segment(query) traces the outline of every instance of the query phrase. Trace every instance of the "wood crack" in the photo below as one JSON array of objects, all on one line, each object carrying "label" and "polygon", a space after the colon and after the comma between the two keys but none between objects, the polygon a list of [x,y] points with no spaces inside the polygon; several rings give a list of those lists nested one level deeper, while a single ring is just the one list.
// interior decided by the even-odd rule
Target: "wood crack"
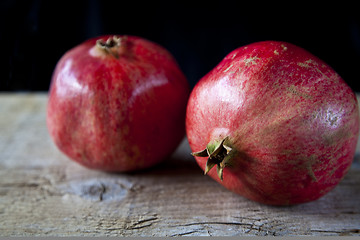
[{"label": "wood crack", "polygon": [[154,216],[146,219],[138,220],[138,221],[133,223],[129,226],[124,227],[128,230],[131,230],[140,229],[152,226],[153,224],[157,222],[158,218],[159,217]]},{"label": "wood crack", "polygon": [[192,223],[184,224],[171,226],[174,227],[185,226],[202,225],[212,224],[215,225],[234,225],[243,226],[247,226],[251,227],[253,225],[249,223],[232,222],[225,222],[211,221],[208,221],[204,222]]},{"label": "wood crack", "polygon": [[358,234],[360,233],[360,229],[350,229],[336,230],[338,231],[334,230],[323,230],[317,229],[313,229],[309,231],[313,233],[314,233],[314,232],[323,234],[326,233],[332,234],[345,235]]},{"label": "wood crack", "polygon": [[169,237],[183,236],[191,234],[196,233],[199,231],[197,230],[192,230],[194,231],[190,231],[182,233],[174,234]]},{"label": "wood crack", "polygon": [[150,221],[158,220],[158,218],[157,217],[154,217],[150,218],[137,221],[139,222],[134,223],[134,226],[137,225]]},{"label": "wood crack", "polygon": [[5,183],[0,185],[0,187],[9,188],[35,188],[40,186],[40,184],[38,183],[28,183],[23,182],[19,183]]}]

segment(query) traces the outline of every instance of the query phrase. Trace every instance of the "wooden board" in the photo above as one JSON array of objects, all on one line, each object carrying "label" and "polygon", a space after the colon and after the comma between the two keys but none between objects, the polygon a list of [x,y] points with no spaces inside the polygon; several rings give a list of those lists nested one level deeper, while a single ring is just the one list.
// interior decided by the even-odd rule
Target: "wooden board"
[{"label": "wooden board", "polygon": [[360,236],[360,152],[359,147],[350,171],[339,185],[331,192],[317,201],[290,207],[275,207],[263,205],[250,201],[227,190],[210,178],[204,175],[190,154],[190,149],[185,139],[171,158],[162,164],[147,170],[126,174],[112,174],[87,169],[69,160],[59,152],[50,139],[46,127],[45,115],[47,98],[46,94],[4,94],[0,95],[0,236],[201,236],[276,235],[351,235]]}]

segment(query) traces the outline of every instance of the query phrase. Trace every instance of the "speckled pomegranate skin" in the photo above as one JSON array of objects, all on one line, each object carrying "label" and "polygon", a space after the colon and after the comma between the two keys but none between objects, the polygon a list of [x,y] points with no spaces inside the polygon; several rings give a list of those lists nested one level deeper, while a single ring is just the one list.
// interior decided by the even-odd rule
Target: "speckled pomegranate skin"
[{"label": "speckled pomegranate skin", "polygon": [[49,95],[47,111],[47,124],[50,135],[60,150],[73,160],[87,167],[100,170],[121,172],[147,168],[165,159],[171,155],[185,135],[185,116],[187,100],[190,92],[186,78],[169,52],[162,47],[150,41],[134,36],[117,36],[126,40],[121,47],[111,54],[105,52],[95,46],[98,39],[105,41],[112,36],[103,36],[86,41],[70,50],[59,60],[53,75]]},{"label": "speckled pomegranate skin", "polygon": [[[191,93],[187,108],[186,129],[190,146],[193,152],[202,151],[210,141],[222,139],[229,135],[229,144],[238,152],[231,160],[232,165],[224,168],[223,181],[218,178],[215,167],[207,174],[227,188],[245,197],[262,203],[274,205],[286,205],[297,204],[316,200],[331,190],[341,181],[351,165],[355,151],[359,132],[359,116],[357,99],[352,90],[330,66],[303,49],[285,42],[266,41],[251,44],[237,49],[229,54],[210,72],[199,81]],[[207,157],[196,157],[199,166],[204,170]]]}]

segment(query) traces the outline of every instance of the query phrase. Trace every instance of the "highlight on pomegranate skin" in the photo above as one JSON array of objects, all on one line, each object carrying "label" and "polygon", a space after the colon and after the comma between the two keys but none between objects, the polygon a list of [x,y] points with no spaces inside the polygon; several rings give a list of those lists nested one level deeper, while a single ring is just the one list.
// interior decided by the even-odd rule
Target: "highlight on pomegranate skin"
[{"label": "highlight on pomegranate skin", "polygon": [[350,167],[354,156],[359,133],[359,113],[356,95],[340,76],[327,64],[302,48],[286,42],[264,41],[238,48],[230,53],[211,71],[200,80],[192,91],[188,103],[186,117],[186,130],[190,146],[197,162],[204,172],[228,189],[257,202],[274,205],[286,205],[297,204],[316,200],[330,191],[341,181]]}]

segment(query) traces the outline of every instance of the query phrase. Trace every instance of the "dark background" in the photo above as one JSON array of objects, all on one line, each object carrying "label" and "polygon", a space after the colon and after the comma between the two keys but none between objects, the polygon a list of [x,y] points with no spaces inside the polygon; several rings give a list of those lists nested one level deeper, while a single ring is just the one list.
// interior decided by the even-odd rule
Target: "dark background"
[{"label": "dark background", "polygon": [[57,62],[66,51],[85,40],[92,37],[105,34],[127,34],[140,36],[161,44],[173,54],[193,87],[197,81],[221,61],[223,57],[236,48],[253,42],[265,40],[279,40],[291,42],[306,49],[322,59],[335,69],[355,91],[360,91],[359,77],[360,61],[360,17],[358,4],[354,1],[352,6],[341,2],[329,1],[325,6],[301,2],[275,5],[271,2],[263,3],[257,1],[252,4],[246,4],[242,1],[210,1],[206,2],[166,1],[102,1],[98,0],[80,1],[43,1],[39,0],[19,1],[2,0],[0,4],[0,38],[1,54],[0,91],[48,91],[51,76]]}]

